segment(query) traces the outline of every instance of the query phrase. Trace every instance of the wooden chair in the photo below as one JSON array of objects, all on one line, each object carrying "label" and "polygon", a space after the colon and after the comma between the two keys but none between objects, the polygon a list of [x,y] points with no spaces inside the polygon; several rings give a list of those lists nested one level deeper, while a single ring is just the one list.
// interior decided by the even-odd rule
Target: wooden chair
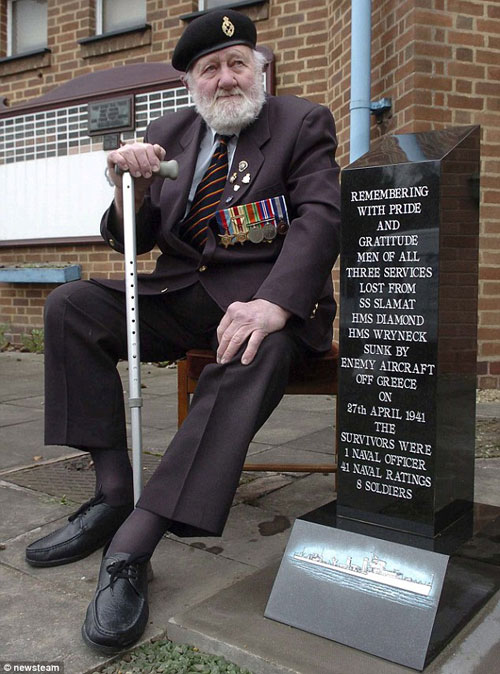
[{"label": "wooden chair", "polygon": [[[338,346],[333,343],[330,352],[325,355],[317,356],[310,356],[302,365],[292,366],[289,382],[285,394],[320,395],[337,395],[337,387]],[[216,360],[215,352],[207,350],[191,350],[186,353],[186,358],[178,362],[178,426],[180,427],[188,413],[190,396],[195,391],[198,379],[204,367]],[[338,464],[276,464],[246,463],[243,470],[253,471],[299,472],[336,473]]]}]

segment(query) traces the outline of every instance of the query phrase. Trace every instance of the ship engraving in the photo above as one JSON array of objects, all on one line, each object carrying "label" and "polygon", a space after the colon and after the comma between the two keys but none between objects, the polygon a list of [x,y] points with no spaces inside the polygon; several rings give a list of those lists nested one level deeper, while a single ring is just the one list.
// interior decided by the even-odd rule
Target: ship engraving
[{"label": "ship engraving", "polygon": [[434,575],[428,583],[406,576],[397,569],[388,569],[386,560],[380,559],[375,553],[370,557],[364,557],[361,566],[353,563],[352,557],[348,556],[344,565],[334,556],[329,560],[325,559],[318,553],[307,553],[304,551],[293,553],[293,558],[303,562],[342,573],[410,592],[423,596],[428,597],[432,589]]}]

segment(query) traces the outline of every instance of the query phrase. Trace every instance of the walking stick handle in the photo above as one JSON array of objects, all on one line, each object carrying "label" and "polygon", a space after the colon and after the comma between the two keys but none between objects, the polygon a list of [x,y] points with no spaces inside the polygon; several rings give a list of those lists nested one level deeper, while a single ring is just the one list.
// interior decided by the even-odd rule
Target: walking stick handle
[{"label": "walking stick handle", "polygon": [[[174,180],[178,177],[178,165],[177,161],[173,160],[160,162],[160,167],[159,171],[154,174],[164,178],[168,178]],[[119,175],[123,175],[124,171],[117,165],[115,165],[115,172]]]}]

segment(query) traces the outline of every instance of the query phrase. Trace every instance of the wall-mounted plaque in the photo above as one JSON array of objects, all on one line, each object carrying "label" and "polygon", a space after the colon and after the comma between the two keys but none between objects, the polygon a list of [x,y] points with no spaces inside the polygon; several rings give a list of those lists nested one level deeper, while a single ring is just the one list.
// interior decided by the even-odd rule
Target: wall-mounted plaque
[{"label": "wall-mounted plaque", "polygon": [[107,133],[103,135],[103,151],[110,151],[116,149],[120,146],[120,134],[116,133]]},{"label": "wall-mounted plaque", "polygon": [[126,96],[124,97],[103,100],[88,103],[88,133],[91,135],[130,130],[134,129],[134,96]]}]

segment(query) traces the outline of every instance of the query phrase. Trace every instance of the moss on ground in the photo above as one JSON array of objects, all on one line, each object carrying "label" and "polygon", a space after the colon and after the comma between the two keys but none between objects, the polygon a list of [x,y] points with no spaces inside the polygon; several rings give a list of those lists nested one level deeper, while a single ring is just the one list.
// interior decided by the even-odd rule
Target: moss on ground
[{"label": "moss on ground", "polygon": [[105,674],[154,674],[158,673],[167,674],[252,674],[249,670],[243,669],[221,657],[206,654],[191,646],[180,644],[164,639],[161,639],[142,645],[119,660],[103,666],[93,671]]}]

